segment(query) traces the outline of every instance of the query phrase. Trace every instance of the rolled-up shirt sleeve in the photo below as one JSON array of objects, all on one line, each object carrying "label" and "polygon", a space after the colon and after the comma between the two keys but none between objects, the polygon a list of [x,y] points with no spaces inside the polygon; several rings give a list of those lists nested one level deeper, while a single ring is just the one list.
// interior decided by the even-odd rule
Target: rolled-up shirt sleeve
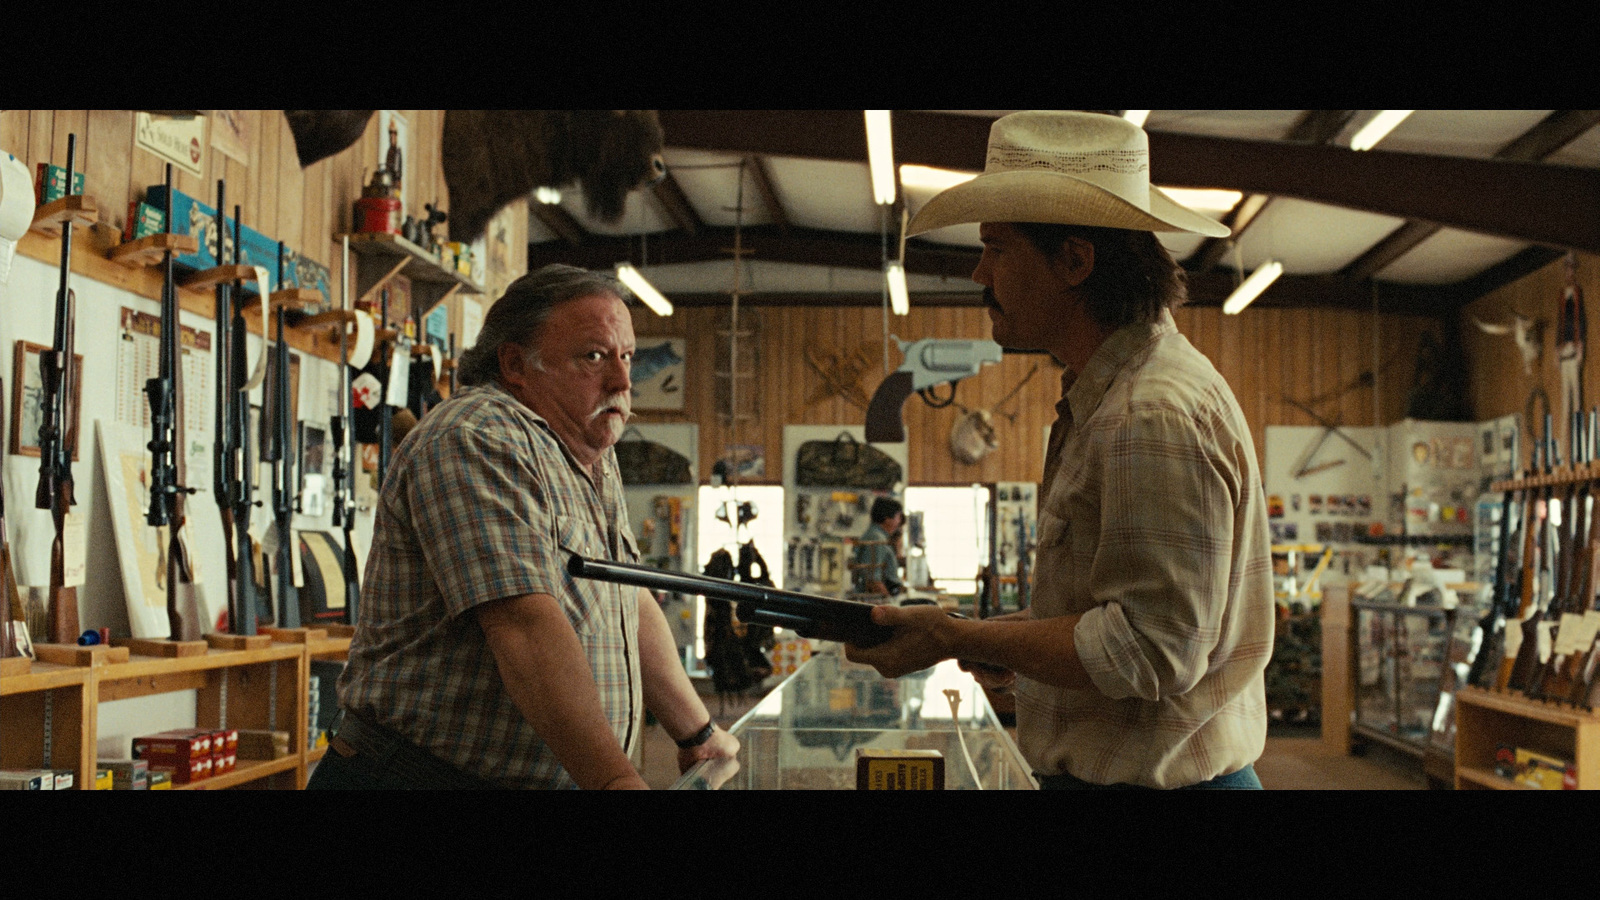
[{"label": "rolled-up shirt sleeve", "polygon": [[1241,498],[1239,458],[1224,432],[1182,410],[1139,404],[1099,433],[1093,443],[1101,456],[1101,529],[1088,580],[1094,606],[1083,615],[1075,631],[1075,647],[1094,685],[1111,699],[1137,698],[1154,702],[1190,691],[1206,673],[1220,639],[1230,590],[1236,507]]}]

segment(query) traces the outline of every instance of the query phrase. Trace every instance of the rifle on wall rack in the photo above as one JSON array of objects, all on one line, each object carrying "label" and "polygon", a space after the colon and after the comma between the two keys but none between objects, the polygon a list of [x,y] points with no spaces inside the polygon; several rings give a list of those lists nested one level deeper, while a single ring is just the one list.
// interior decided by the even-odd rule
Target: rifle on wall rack
[{"label": "rifle on wall rack", "polygon": [[[230,631],[236,635],[256,635],[262,598],[256,580],[254,543],[249,528],[253,508],[261,504],[252,497],[256,473],[250,464],[252,435],[249,426],[249,394],[252,380],[248,374],[247,329],[243,313],[244,297],[241,285],[233,294],[229,334],[229,368],[224,375],[232,402],[226,424],[235,460],[228,496],[236,536],[236,608],[230,611]],[[240,264],[242,207],[236,205],[234,209],[232,261],[236,267]],[[262,320],[263,337],[263,364],[270,345],[266,340],[268,325],[265,313]],[[257,277],[257,289],[264,299],[270,289],[264,278]]]},{"label": "rifle on wall rack", "polygon": [[[1493,688],[1504,655],[1505,628],[1515,615],[1521,593],[1522,569],[1518,553],[1521,542],[1524,511],[1531,502],[1533,489],[1508,489],[1503,494],[1500,519],[1500,542],[1490,604],[1479,622],[1481,640],[1469,670],[1467,683],[1480,688]],[[1537,467],[1537,446],[1534,450],[1534,466]]]},{"label": "rifle on wall rack", "polygon": [[[3,477],[6,447],[6,442],[0,439],[0,659],[19,655],[14,624],[23,608],[11,564],[8,535],[5,522],[4,485]],[[0,401],[0,435],[4,435],[5,404]],[[5,397],[3,378],[0,378],[0,398]]]},{"label": "rifle on wall rack", "polygon": [[[340,379],[338,412],[331,420],[333,496],[332,525],[343,530],[344,543],[342,562],[344,572],[346,624],[355,625],[358,619],[359,590],[357,562],[353,540],[356,513],[353,480],[360,467],[355,451],[354,428],[351,419],[352,395],[348,339],[350,325],[342,323],[340,327]],[[349,237],[342,238],[341,305],[346,312],[351,312],[349,269]]]},{"label": "rifle on wall rack", "polygon": [[1533,699],[1549,699],[1558,672],[1564,672],[1570,652],[1558,639],[1561,630],[1587,606],[1586,598],[1592,591],[1591,583],[1593,534],[1591,483],[1588,479],[1577,479],[1577,468],[1581,463],[1586,468],[1593,458],[1589,436],[1593,426],[1586,430],[1582,412],[1574,412],[1570,425],[1573,442],[1574,459],[1571,512],[1572,523],[1570,549],[1563,564],[1564,582],[1543,615],[1539,625],[1536,667],[1524,690]]},{"label": "rifle on wall rack", "polygon": [[[1498,665],[1487,685],[1496,690],[1504,690],[1510,679],[1523,637],[1521,626],[1532,608],[1537,587],[1539,568],[1541,564],[1539,544],[1546,509],[1545,498],[1549,488],[1528,486],[1524,497],[1522,521],[1522,545],[1517,601],[1508,603],[1500,644]],[[1543,461],[1548,450],[1547,440],[1541,440],[1533,445],[1529,473],[1530,478],[1543,474],[1548,467]]]},{"label": "rifle on wall rack", "polygon": [[[287,307],[280,303],[273,312],[278,336],[271,379],[270,426],[262,458],[272,464],[272,499],[278,545],[273,563],[276,604],[275,625],[280,628],[299,628],[301,620],[298,596],[294,586],[293,558],[298,549],[291,525],[296,506],[293,408],[290,396],[290,356],[287,338]],[[284,244],[279,241],[276,285],[281,289],[284,282]]]},{"label": "rifle on wall rack", "polygon": [[[74,222],[69,216],[62,224],[60,279],[56,302],[52,349],[41,354],[42,412],[39,430],[40,476],[35,500],[37,509],[50,509],[56,531],[51,550],[51,569],[48,599],[48,640],[53,643],[75,644],[79,631],[77,588],[66,586],[65,529],[70,508],[76,504],[72,462],[78,439],[77,372],[75,365],[75,294],[69,285]],[[70,195],[75,176],[76,135],[69,133],[65,184]]]},{"label": "rifle on wall rack", "polygon": [[[182,497],[195,491],[184,485],[186,465],[183,428],[181,374],[181,334],[173,252],[170,247],[165,251],[157,377],[146,381],[145,390],[151,410],[152,439],[147,446],[153,455],[150,473],[150,505],[146,520],[152,527],[167,527],[166,602],[171,641],[185,639],[183,621],[178,602],[178,584],[192,582],[192,571],[181,537],[185,516]],[[172,231],[173,168],[168,164],[165,171],[165,197],[167,230]]]},{"label": "rifle on wall rack", "polygon": [[[1502,663],[1502,688],[1521,691],[1526,690],[1538,663],[1540,625],[1557,589],[1561,560],[1559,535],[1555,531],[1554,517],[1567,512],[1570,506],[1571,490],[1565,500],[1556,498],[1554,484],[1547,484],[1542,490],[1542,498],[1537,531],[1541,546],[1535,553],[1537,577],[1526,582],[1518,617],[1521,634],[1515,658]],[[1560,464],[1550,414],[1545,414],[1544,474],[1547,478],[1554,475]]]},{"label": "rifle on wall rack", "polygon": [[[380,492],[384,484],[393,447],[393,408],[389,402],[396,376],[395,370],[403,350],[408,355],[409,350],[401,347],[398,336],[390,344],[390,351],[382,395],[378,411],[379,415],[378,485]],[[380,332],[386,332],[389,328],[388,308],[389,304],[389,293],[387,287],[381,292],[380,321]]]}]

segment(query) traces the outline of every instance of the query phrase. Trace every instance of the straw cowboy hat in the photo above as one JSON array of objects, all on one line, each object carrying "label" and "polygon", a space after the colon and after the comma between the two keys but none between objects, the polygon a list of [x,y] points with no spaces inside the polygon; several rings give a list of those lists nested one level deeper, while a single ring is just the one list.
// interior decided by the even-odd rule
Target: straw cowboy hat
[{"label": "straw cowboy hat", "polygon": [[996,119],[991,129],[984,174],[937,194],[909,221],[908,236],[956,224],[991,222],[1022,222],[1085,225],[1157,232],[1188,232],[1214,237],[1229,237],[1231,229],[1177,203],[1149,182],[1148,140],[1144,130],[1123,119],[1105,114],[1064,111],[1026,111]]}]

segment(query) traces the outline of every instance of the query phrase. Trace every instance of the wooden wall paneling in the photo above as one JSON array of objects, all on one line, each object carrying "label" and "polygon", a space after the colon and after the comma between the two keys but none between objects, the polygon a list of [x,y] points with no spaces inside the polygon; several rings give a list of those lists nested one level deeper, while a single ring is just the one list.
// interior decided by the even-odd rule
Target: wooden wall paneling
[{"label": "wooden wall paneling", "polygon": [[255,197],[256,207],[253,218],[247,215],[245,223],[262,234],[271,237],[279,236],[279,208],[278,197],[280,189],[280,132],[288,129],[281,115],[267,115],[261,117],[255,164],[259,178]]},{"label": "wooden wall paneling", "polygon": [[127,209],[132,192],[130,181],[131,163],[131,146],[133,138],[133,112],[124,110],[93,110],[89,112],[87,130],[90,136],[90,152],[86,159],[85,191],[96,199],[100,207],[99,222],[121,231],[127,219]]},{"label": "wooden wall paneling", "polygon": [[53,158],[53,130],[55,118],[55,110],[29,110],[30,119],[29,136],[26,160],[30,175],[34,172],[37,164],[41,162],[60,164],[65,161]]},{"label": "wooden wall paneling", "polygon": [[303,225],[305,210],[305,177],[299,163],[293,136],[285,121],[279,117],[280,126],[275,129],[277,142],[277,182],[275,192],[278,210],[275,231],[266,233],[270,237],[282,242],[287,248],[297,250],[307,247],[303,237]]},{"label": "wooden wall paneling", "polygon": [[27,165],[30,127],[29,110],[0,110],[0,150],[11,154]]},{"label": "wooden wall paneling", "polygon": [[69,135],[77,135],[76,164],[79,171],[84,171],[83,167],[87,159],[88,140],[87,127],[88,119],[86,110],[59,110],[55,112],[51,149],[51,161],[59,165],[65,165]]}]

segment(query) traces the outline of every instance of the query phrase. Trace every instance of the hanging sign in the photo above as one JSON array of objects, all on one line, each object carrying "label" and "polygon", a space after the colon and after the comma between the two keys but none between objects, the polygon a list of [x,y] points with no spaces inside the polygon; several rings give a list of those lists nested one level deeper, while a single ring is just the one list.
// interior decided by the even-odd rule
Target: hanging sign
[{"label": "hanging sign", "polygon": [[202,165],[204,157],[206,116],[171,116],[137,112],[135,124],[136,145],[197,176],[204,176]]}]

